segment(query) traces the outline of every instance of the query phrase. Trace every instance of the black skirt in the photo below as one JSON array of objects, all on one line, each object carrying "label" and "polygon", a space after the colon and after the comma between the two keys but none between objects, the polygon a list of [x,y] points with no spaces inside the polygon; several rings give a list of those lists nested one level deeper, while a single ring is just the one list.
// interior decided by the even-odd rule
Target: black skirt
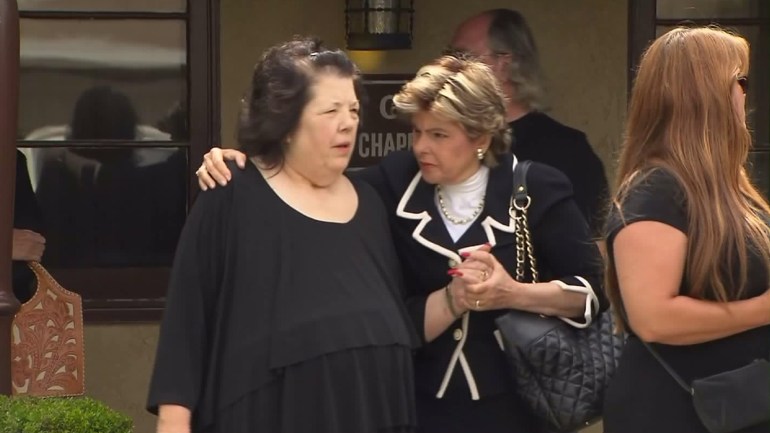
[{"label": "black skirt", "polygon": [[390,346],[376,346],[346,350],[325,355],[285,368],[280,377],[267,385],[246,395],[217,413],[214,426],[206,429],[206,433],[414,433],[416,421],[411,352],[410,348],[394,345]]},{"label": "black skirt", "polygon": [[471,400],[470,395],[466,398],[449,398],[437,399],[435,395],[418,392],[417,397],[418,425],[417,433],[471,433],[475,432],[492,433],[538,433],[542,432],[536,425],[534,417],[523,409],[523,404],[517,396],[511,393],[507,393],[484,397],[479,400]]}]

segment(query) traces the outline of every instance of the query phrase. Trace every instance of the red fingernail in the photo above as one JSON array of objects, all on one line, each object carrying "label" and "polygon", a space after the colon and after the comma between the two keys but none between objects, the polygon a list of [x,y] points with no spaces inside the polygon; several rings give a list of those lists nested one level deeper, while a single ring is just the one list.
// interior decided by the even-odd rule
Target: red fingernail
[{"label": "red fingernail", "polygon": [[470,256],[470,253],[468,252],[464,252],[460,254],[461,257],[466,258]]},{"label": "red fingernail", "polygon": [[447,272],[448,275],[453,275],[459,272],[455,269],[449,269]]}]

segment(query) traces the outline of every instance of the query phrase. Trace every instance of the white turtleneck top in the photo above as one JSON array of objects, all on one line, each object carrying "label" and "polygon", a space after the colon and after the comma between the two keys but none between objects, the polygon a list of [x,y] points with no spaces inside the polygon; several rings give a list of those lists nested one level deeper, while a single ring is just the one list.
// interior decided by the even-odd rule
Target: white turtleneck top
[{"label": "white turtleneck top", "polygon": [[[489,169],[486,165],[481,165],[478,171],[473,175],[461,183],[452,185],[441,185],[441,195],[443,199],[445,209],[455,218],[462,219],[469,217],[477,210],[479,205],[484,199],[489,176]],[[474,219],[464,224],[458,224],[454,223],[447,218],[441,208],[438,197],[438,190],[434,198],[435,204],[450,235],[455,242],[463,235],[480,214],[480,211]]]}]

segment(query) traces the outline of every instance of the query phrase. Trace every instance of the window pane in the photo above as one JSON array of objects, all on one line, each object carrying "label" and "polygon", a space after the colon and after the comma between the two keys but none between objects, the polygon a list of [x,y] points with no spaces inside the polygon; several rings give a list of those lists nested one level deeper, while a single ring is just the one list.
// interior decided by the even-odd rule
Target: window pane
[{"label": "window pane", "polygon": [[32,185],[43,215],[43,233],[47,240],[43,262],[54,267],[162,266],[171,264],[173,254],[186,213],[187,151],[183,148],[162,148],[46,147],[21,149],[27,156]]},{"label": "window pane", "polygon": [[[748,40],[751,47],[750,83],[749,87],[747,105],[748,122],[754,135],[754,141],[757,146],[768,146],[770,142],[769,134],[770,126],[770,66],[767,61],[770,56],[770,43],[765,38],[761,37],[760,26],[734,26],[730,28]],[[672,28],[668,26],[656,26],[656,36],[660,36]]]},{"label": "window pane", "polygon": [[102,140],[106,139],[137,140],[186,140],[188,136],[186,50],[186,23],[182,20],[80,20],[22,19],[21,24],[21,69],[19,139],[38,140]]},{"label": "window pane", "polygon": [[657,0],[657,6],[656,13],[658,18],[665,19],[699,19],[722,18],[750,18],[757,17],[760,9],[760,2],[768,0]]},{"label": "window pane", "polygon": [[130,11],[134,12],[138,11],[145,12],[182,12],[186,11],[186,0],[18,0],[18,6],[20,11]]},{"label": "window pane", "polygon": [[750,172],[754,182],[766,198],[770,197],[770,150],[759,151],[749,153]]}]

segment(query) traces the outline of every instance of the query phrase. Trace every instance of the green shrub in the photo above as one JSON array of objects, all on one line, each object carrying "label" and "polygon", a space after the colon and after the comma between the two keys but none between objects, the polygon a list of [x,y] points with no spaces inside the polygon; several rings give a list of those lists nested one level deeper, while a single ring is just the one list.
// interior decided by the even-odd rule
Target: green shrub
[{"label": "green shrub", "polygon": [[132,433],[132,422],[130,418],[110,408],[99,401],[86,397],[71,397],[39,398],[22,396],[16,397],[0,396],[0,433]]}]

